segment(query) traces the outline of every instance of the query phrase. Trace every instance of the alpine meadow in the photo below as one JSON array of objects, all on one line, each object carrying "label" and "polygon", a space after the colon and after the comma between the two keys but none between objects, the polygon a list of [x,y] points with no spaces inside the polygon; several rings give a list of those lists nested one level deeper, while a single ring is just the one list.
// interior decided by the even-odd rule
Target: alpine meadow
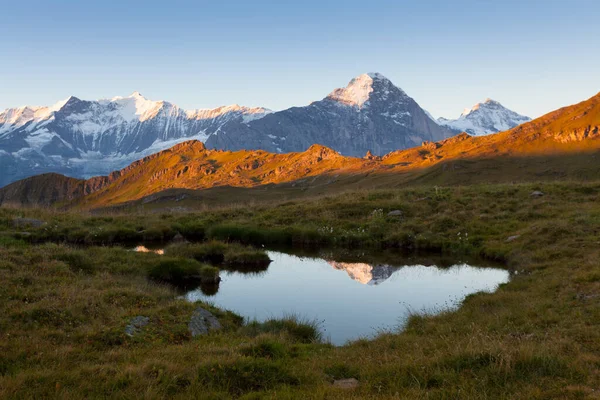
[{"label": "alpine meadow", "polygon": [[597,71],[598,4],[586,0],[490,4],[478,2],[303,2],[160,3],[156,2],[49,3],[35,0],[25,9],[17,3],[4,4],[0,35],[4,40],[0,81],[0,398],[13,399],[552,399],[592,399],[600,397],[600,88]]}]

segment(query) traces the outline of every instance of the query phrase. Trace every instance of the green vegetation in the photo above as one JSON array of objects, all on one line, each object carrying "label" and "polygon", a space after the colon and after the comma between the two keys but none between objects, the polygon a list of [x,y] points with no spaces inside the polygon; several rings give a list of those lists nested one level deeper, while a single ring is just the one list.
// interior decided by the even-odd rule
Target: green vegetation
[{"label": "green vegetation", "polygon": [[302,343],[319,343],[322,339],[322,333],[317,321],[303,319],[295,315],[291,315],[280,319],[270,319],[264,322],[252,321],[243,328],[245,334],[252,336],[257,336],[264,333],[279,335],[286,335],[291,341]]},{"label": "green vegetation", "polygon": [[168,246],[165,250],[166,255],[173,256],[191,258],[201,262],[208,262],[212,264],[222,264],[226,267],[236,267],[241,268],[246,267],[250,268],[255,267],[266,266],[271,262],[265,251],[235,243],[226,243],[212,240],[204,243],[189,243],[175,244]]},{"label": "green vegetation", "polygon": [[202,283],[215,283],[219,281],[219,269],[215,267],[201,264],[194,260],[173,258],[165,258],[157,263],[149,269],[148,276],[152,279],[159,282],[165,282],[174,284],[178,286],[185,286]]},{"label": "green vegetation", "polygon": [[[600,384],[600,332],[597,328],[600,312],[600,183],[562,183],[491,185],[446,188],[422,187],[397,190],[362,191],[308,200],[225,208],[186,214],[77,214],[38,209],[0,209],[0,398],[86,397],[207,398],[446,398],[574,399],[594,397]],[[403,333],[386,333],[371,341],[360,340],[340,348],[321,343],[317,325],[292,318],[243,324],[239,316],[204,305],[218,317],[224,329],[192,339],[186,326],[196,306],[178,299],[175,288],[146,279],[152,269],[172,259],[198,266],[203,262],[181,253],[162,256],[107,247],[71,247],[82,244],[142,243],[144,235],[157,242],[168,242],[179,232],[188,239],[217,240],[257,245],[290,245],[307,248],[323,244],[352,248],[363,247],[479,256],[503,261],[514,274],[511,281],[494,292],[470,295],[459,310],[434,316],[412,315]],[[149,316],[149,324],[132,337],[125,335],[124,328],[137,315]],[[14,217],[39,218],[47,223],[40,227],[14,228]],[[360,387],[347,391],[331,386],[333,379],[358,378]],[[539,198],[530,195],[535,189],[545,193]],[[387,216],[396,209],[401,215]]]}]

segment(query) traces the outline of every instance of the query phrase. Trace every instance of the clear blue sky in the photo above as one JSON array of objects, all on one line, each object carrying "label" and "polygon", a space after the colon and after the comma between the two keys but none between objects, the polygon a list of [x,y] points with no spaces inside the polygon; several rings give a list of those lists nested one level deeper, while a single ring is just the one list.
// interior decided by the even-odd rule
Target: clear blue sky
[{"label": "clear blue sky", "polygon": [[490,96],[516,111],[535,117],[564,105],[584,100],[600,91],[600,2],[596,0],[543,0],[380,1],[376,0],[218,1],[111,1],[0,1],[0,109],[23,105],[47,105],[72,95],[89,100],[129,94],[135,90],[152,99],[168,100],[185,108],[202,108],[234,103],[280,109],[316,101],[362,72],[376,71],[384,74],[436,116],[456,117],[465,108]]}]

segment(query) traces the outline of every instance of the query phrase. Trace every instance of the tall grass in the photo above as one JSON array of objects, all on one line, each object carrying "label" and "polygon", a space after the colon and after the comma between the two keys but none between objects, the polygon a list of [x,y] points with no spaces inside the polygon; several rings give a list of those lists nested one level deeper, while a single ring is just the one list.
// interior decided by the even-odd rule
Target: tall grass
[{"label": "tall grass", "polygon": [[323,339],[323,333],[319,321],[303,317],[293,314],[289,314],[279,318],[271,318],[263,322],[251,321],[242,328],[242,332],[247,335],[256,336],[266,333],[273,334],[283,334],[287,336],[292,340],[301,343],[320,343]]}]

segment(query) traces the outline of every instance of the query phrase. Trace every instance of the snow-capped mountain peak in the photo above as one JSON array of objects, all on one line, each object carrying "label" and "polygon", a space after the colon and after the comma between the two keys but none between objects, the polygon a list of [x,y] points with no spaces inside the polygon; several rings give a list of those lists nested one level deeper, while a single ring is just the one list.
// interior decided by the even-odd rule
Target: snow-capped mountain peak
[{"label": "snow-capped mountain peak", "polygon": [[482,107],[490,109],[502,109],[507,110],[500,103],[492,99],[488,98],[487,97],[484,101],[476,104],[470,108],[465,108],[461,116],[466,116],[478,110]]},{"label": "snow-capped mountain peak", "polygon": [[374,80],[383,80],[388,81],[390,80],[383,75],[377,72],[370,72],[362,75],[367,75],[367,76]]},{"label": "snow-capped mountain peak", "polygon": [[340,88],[336,89],[328,95],[326,99],[337,102],[344,105],[361,108],[367,104],[374,93],[381,93],[385,100],[387,95],[392,91],[397,91],[405,96],[405,93],[400,89],[394,86],[391,81],[380,73],[365,73],[353,78],[345,88]]},{"label": "snow-capped mountain peak", "polygon": [[334,101],[347,105],[352,106],[362,107],[364,103],[368,101],[370,95],[373,91],[373,78],[366,73],[355,78],[353,78],[345,88],[339,88],[330,93],[327,98]]},{"label": "snow-capped mountain peak", "polygon": [[[60,111],[69,101],[75,97],[73,96],[69,96],[69,97],[63,100],[61,100],[57,102],[51,106],[47,108],[48,113]],[[46,107],[41,107],[44,108]]]},{"label": "snow-capped mountain peak", "polygon": [[82,100],[72,97],[50,107],[10,109],[0,113],[0,186],[18,179],[45,172],[60,172],[76,177],[87,177],[106,174],[145,156],[170,147],[180,142],[194,139],[205,143],[206,147],[232,150],[247,149],[261,149],[278,153],[304,151],[316,142],[348,155],[364,155],[368,150],[377,155],[449,137],[452,132],[434,123],[415,101],[381,74],[369,73],[357,76],[344,88],[334,90],[328,97],[304,107],[295,107],[277,112],[258,107],[252,108],[235,104],[211,109],[185,110],[169,102],[150,100],[137,91],[125,97],[116,97],[94,101]]},{"label": "snow-capped mountain peak", "polygon": [[470,108],[465,108],[459,118],[454,120],[440,118],[436,121],[441,125],[447,126],[455,131],[463,131],[476,136],[480,136],[507,130],[531,120],[530,118],[519,114],[506,108],[497,101],[488,98],[481,102],[476,104]]}]

